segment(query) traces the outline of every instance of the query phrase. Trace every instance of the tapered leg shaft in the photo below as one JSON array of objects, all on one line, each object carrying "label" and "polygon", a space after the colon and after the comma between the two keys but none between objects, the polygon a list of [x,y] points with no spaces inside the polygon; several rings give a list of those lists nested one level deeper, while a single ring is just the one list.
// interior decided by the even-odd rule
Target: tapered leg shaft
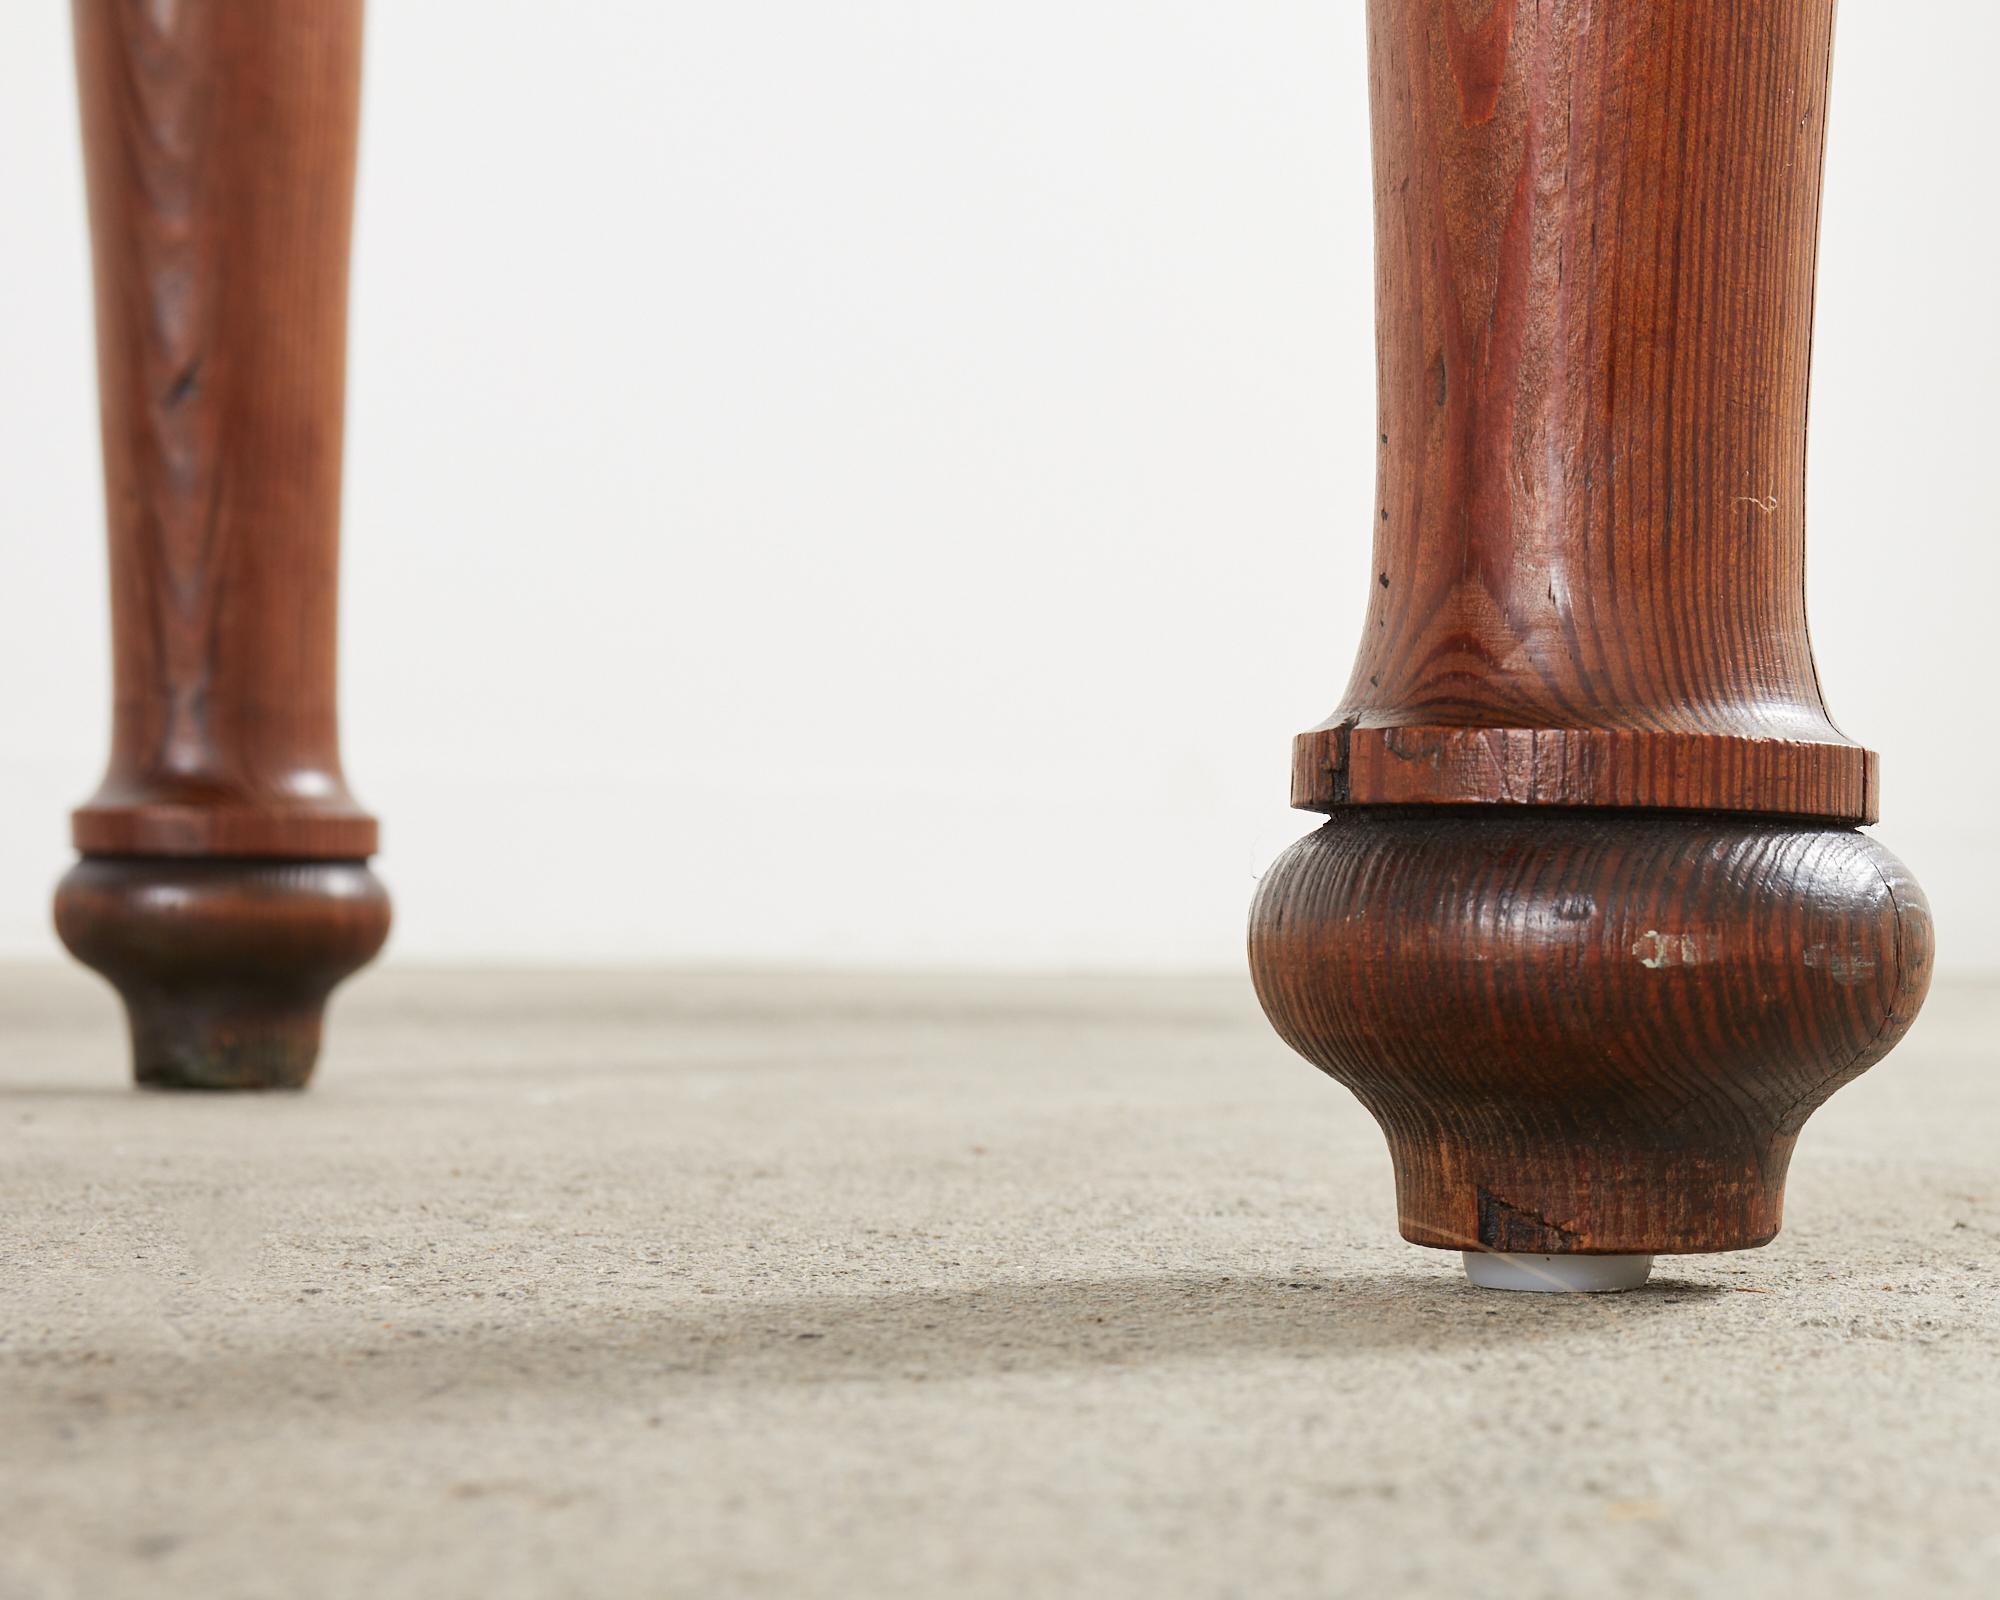
[{"label": "tapered leg shaft", "polygon": [[1793,1142],[1813,1109],[1894,1047],[1916,1016],[1931,974],[1931,925],[1921,890],[1893,854],[1858,830],[1877,816],[1876,758],[1834,726],[1822,701],[1805,622],[1805,418],[1834,0],[1368,0],[1376,237],[1378,464],[1364,634],[1344,697],[1293,746],[1292,801],[1329,818],[1264,875],[1253,908],[1249,958],[1264,1007],[1283,1037],[1358,1096],[1383,1127],[1395,1165],[1400,1229],[1413,1243],[1528,1259],[1480,1280],[1603,1286],[1635,1281],[1651,1253],[1746,1249],[1776,1234]]}]

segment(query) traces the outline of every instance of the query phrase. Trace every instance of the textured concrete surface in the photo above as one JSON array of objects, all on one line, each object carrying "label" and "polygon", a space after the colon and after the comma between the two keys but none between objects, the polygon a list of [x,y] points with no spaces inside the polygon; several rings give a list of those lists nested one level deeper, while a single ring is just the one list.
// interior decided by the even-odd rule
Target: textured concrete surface
[{"label": "textured concrete surface", "polygon": [[1382,1145],[1359,1109],[1268,1035],[1242,982],[376,974],[344,1000],[320,1086],[303,1098],[171,1098],[130,1093],[108,998],[84,977],[54,969],[0,974],[0,1596],[1038,1596],[1994,1594],[2000,1571],[2000,1077],[2000,989],[1942,988],[1906,1047],[1817,1117],[1799,1148],[1786,1234],[1760,1253],[1666,1260],[1648,1291],[1597,1300],[1500,1295],[1466,1287],[1454,1261],[1398,1242]]}]

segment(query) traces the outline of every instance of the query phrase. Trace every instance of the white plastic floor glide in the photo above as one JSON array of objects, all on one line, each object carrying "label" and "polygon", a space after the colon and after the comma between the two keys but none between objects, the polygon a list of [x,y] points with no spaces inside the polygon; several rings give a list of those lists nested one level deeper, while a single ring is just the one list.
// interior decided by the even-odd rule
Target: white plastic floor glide
[{"label": "white plastic floor glide", "polygon": [[1599,1293],[1632,1290],[1646,1284],[1654,1258],[1651,1254],[1611,1255],[1520,1255],[1467,1251],[1463,1253],[1464,1268],[1469,1281],[1477,1287],[1515,1291],[1561,1293]]}]

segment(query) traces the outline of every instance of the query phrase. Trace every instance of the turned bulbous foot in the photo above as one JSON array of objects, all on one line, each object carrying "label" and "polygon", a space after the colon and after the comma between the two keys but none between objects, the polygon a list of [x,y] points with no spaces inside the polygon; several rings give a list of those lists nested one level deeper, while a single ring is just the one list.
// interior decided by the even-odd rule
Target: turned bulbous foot
[{"label": "turned bulbous foot", "polygon": [[1294,1048],[1354,1092],[1385,1129],[1395,1169],[1402,1234],[1419,1245],[1520,1255],[1701,1253],[1761,1245],[1779,1231],[1785,1173],[1796,1136],[1813,1109],[1895,1046],[1921,1006],[1932,968],[1929,908],[1906,867],[1870,837],[1850,829],[1689,813],[1618,813],[1523,809],[1345,811],[1290,848],[1263,879],[1251,914],[1250,956],[1259,997],[1273,1024]]},{"label": "turned bulbous foot", "polygon": [[324,1009],[332,988],[375,956],[386,939],[391,916],[388,895],[365,862],[86,857],[63,878],[54,903],[58,933],[69,950],[118,989],[129,1019],[137,1082],[159,1088],[224,1090],[301,1088],[309,1081],[318,1055]]}]

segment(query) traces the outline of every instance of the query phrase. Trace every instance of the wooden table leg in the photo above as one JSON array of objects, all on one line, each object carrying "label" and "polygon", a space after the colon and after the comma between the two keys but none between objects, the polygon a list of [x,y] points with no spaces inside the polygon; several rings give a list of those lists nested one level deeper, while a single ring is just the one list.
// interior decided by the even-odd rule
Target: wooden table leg
[{"label": "wooden table leg", "polygon": [[1827,719],[1807,638],[1803,573],[1806,397],[1834,0],[1544,0],[1369,0],[1378,280],[1379,474],[1366,632],[1344,701],[1294,752],[1293,804],[1330,816],[1264,877],[1252,914],[1251,960],[1263,1005],[1286,1040],[1360,1096],[1388,1134],[1405,1237],[1438,1247],[1554,1258],[1545,1280],[1583,1286],[1578,1257],[1729,1250],[1775,1235],[1791,1146],[1812,1109],[1894,1046],[1918,1011],[1931,973],[1929,913],[1906,868],[1856,826],[1875,819],[1875,761]]},{"label": "wooden table leg", "polygon": [[254,1088],[303,1086],[315,1064],[323,1005],[333,986],[376,954],[388,932],[389,900],[368,866],[377,826],[349,794],[340,768],[335,703],[336,610],[347,286],[361,39],[361,0],[289,0],[285,2],[74,0],[74,16],[93,251],[112,602],[115,697],[111,761],[100,789],[73,817],[81,859],[57,891],[56,925],[69,950],[116,985],[130,1015],[138,1081],[167,1087]]}]

